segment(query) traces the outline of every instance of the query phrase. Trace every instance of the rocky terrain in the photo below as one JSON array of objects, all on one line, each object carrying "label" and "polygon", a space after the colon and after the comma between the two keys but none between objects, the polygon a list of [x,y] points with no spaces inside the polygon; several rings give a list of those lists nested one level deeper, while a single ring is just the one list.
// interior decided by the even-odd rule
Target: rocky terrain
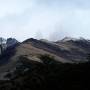
[{"label": "rocky terrain", "polygon": [[[24,89],[28,86],[29,88],[33,88],[25,84],[29,82],[29,83],[35,87],[36,84],[36,87],[45,87],[43,86],[44,84],[46,89],[47,89],[46,86],[48,87],[49,82],[52,84],[56,82],[58,84],[54,86],[58,88],[56,89],[60,89],[59,84],[60,82],[61,84],[61,90],[64,90],[64,83],[66,87],[67,86],[66,84],[69,80],[67,79],[73,79],[69,82],[68,86],[69,84],[74,85],[72,88],[74,90],[73,87],[77,89],[77,88],[82,88],[84,84],[85,83],[81,84],[82,79],[80,78],[84,78],[84,74],[86,74],[85,77],[87,76],[86,80],[90,79],[89,76],[89,71],[90,65],[89,67],[90,53],[90,40],[87,40],[83,38],[77,39],[72,38],[68,37],[65,37],[64,39],[56,41],[57,42],[45,40],[43,39],[39,40],[32,38],[26,40],[22,42],[18,42],[16,39],[12,38],[7,39],[4,43],[2,42],[0,43],[1,47],[4,45],[7,47],[3,48],[2,47],[2,52],[0,56],[0,83],[2,83],[0,86],[0,88],[5,87],[11,87],[7,90],[13,90],[10,88],[15,88],[14,89],[19,87],[20,88],[19,90],[21,90],[21,88],[24,84],[25,85]],[[16,83],[20,83],[25,80],[25,83],[21,83],[23,84],[19,86],[18,87]],[[84,90],[88,90],[85,85],[85,87]],[[13,87],[12,86],[13,83],[14,83],[15,86]],[[75,80],[74,78],[79,78]],[[36,80],[34,83],[34,79]],[[29,79],[29,81],[26,80]],[[63,79],[64,81],[64,82],[62,81]],[[79,83],[80,85],[80,86],[78,85]],[[3,89],[6,90],[8,89]],[[88,57],[89,55],[89,59]],[[59,82],[58,80],[59,78]],[[13,81],[12,83],[12,79]],[[19,89],[15,89],[17,90]],[[28,90],[27,88],[26,90]],[[82,89],[78,89],[80,90]],[[34,75],[36,76],[33,76]],[[81,74],[81,77],[80,76]],[[46,83],[48,84],[45,84]],[[51,86],[50,87],[51,89]]]}]

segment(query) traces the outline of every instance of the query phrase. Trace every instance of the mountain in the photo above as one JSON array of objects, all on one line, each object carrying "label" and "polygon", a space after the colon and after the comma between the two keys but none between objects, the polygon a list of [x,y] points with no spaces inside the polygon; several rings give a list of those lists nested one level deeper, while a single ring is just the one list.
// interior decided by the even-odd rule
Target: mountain
[{"label": "mountain", "polygon": [[7,47],[8,48],[13,46],[19,43],[15,38],[8,38],[6,43]]},{"label": "mountain", "polygon": [[[45,40],[39,40],[32,38],[26,40],[20,43],[15,39],[11,38],[9,38],[8,40],[7,38],[7,43],[6,43],[8,48],[7,48],[2,56],[0,56],[0,79],[2,79],[4,74],[6,74],[7,71],[11,71],[15,69],[18,64],[18,61],[19,61],[23,60],[19,58],[21,57],[23,57],[27,58],[26,61],[24,59],[24,62],[29,62],[27,60],[35,62],[39,62],[42,63],[42,61],[39,56],[42,55],[49,55],[53,57],[54,57],[55,60],[62,63],[77,63],[89,61],[87,60],[87,56],[90,52],[90,41],[82,38],[78,39],[74,39],[70,38],[66,40],[65,39],[54,42],[49,41]],[[22,62],[19,63],[20,64]]]},{"label": "mountain", "polygon": [[58,45],[60,45],[58,46],[64,50],[66,50],[70,52],[68,53],[67,54],[67,58],[69,58],[69,60],[78,61],[80,61],[81,62],[86,60],[87,54],[89,54],[90,52],[90,41],[83,38],[77,39],[73,39],[71,38],[70,40],[70,38],[66,40],[64,39],[60,41],[54,42]]},{"label": "mountain", "polygon": [[[57,59],[58,60],[62,62],[80,62],[87,61],[86,56],[87,58],[87,55],[90,51],[90,42],[87,40],[82,38],[78,39],[76,39],[68,38],[65,42],[65,39],[55,42],[51,42],[44,40],[38,40],[31,38],[32,39],[28,39],[22,43],[24,44],[22,45],[26,45],[31,46],[36,49],[42,50],[42,51],[41,55],[43,52],[46,52],[46,54],[48,53],[55,56]],[[38,51],[37,53],[39,53]]]},{"label": "mountain", "polygon": [[70,40],[74,41],[78,40],[78,39],[70,37],[65,37],[61,40],[57,41],[58,42],[63,42],[70,41]]},{"label": "mountain", "polygon": [[8,38],[6,44],[7,44],[7,48],[4,51],[2,55],[0,55],[0,89],[7,90],[15,89],[18,90],[24,90],[28,88],[29,89],[34,90],[38,88],[38,89],[40,88],[42,90],[43,88],[46,89],[54,89],[52,88],[63,90],[68,90],[66,89],[73,90],[89,90],[90,88],[89,84],[90,82],[90,62],[86,62],[89,60],[90,60],[90,55],[87,60],[87,57],[90,52],[90,40],[87,40],[83,38],[78,39],[68,38],[64,38],[63,40],[59,40],[55,42],[44,40],[39,40],[32,38],[26,40],[22,42],[21,43],[16,40],[12,38]]},{"label": "mountain", "polygon": [[[86,58],[87,56],[90,52],[90,44],[89,40],[87,40],[82,38],[78,39],[68,38],[69,39],[65,38],[62,40],[61,40],[54,42],[49,41],[45,40],[39,40],[31,38],[29,39],[28,39],[19,44],[20,45],[16,47],[15,50],[16,51],[15,54],[12,58],[14,60],[20,56],[27,56],[29,58],[33,58],[35,60],[39,61],[39,60],[38,56],[41,55],[48,54],[54,57],[55,57],[56,60],[64,63],[73,63],[84,62],[88,60]],[[10,39],[12,38],[8,39],[7,40],[7,45],[8,47],[11,46],[9,47],[13,46],[18,43],[18,41],[14,39]]]}]

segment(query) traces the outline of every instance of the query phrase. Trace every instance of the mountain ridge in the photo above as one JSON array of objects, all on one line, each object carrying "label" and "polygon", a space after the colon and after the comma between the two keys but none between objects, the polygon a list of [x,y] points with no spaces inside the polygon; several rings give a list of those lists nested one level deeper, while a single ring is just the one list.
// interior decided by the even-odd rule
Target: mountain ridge
[{"label": "mountain ridge", "polygon": [[[38,51],[35,49],[42,50],[40,52],[42,52],[41,55],[43,52],[49,53],[49,54],[52,54],[58,57],[65,59],[68,62],[68,61],[71,61],[72,62],[72,61],[79,62],[80,61],[82,62],[82,61],[88,61],[86,60],[86,56],[90,52],[90,43],[89,40],[87,40],[83,38],[80,38],[80,39],[67,38],[67,37],[61,40],[56,41],[55,43],[54,41],[47,41],[47,40],[45,40],[45,39],[43,40],[43,39],[39,40],[33,38],[26,39],[26,40],[20,43],[17,40],[13,38],[9,38],[9,39],[7,39],[7,43],[6,44],[7,44],[7,46],[10,46],[10,47],[14,46],[14,45],[19,44],[19,47],[16,47],[16,52],[18,52],[19,51],[20,54],[20,50],[19,49],[20,47],[22,47],[22,51],[23,51],[22,54],[23,52],[27,52],[27,49],[24,48],[28,48],[28,50],[31,50],[31,51],[28,51],[28,53],[31,53],[32,52],[32,48],[34,48],[34,50]],[[25,49],[26,51],[23,51],[23,49]],[[30,47],[29,49],[28,47]],[[32,54],[34,54],[33,52]],[[39,53],[39,52],[36,52]],[[67,39],[65,40],[65,39]],[[10,45],[10,44],[12,44]],[[31,48],[31,47],[33,47]],[[25,46],[25,47],[24,47]],[[34,51],[33,51],[34,52]],[[77,60],[76,60],[77,59]]]},{"label": "mountain ridge", "polygon": [[[90,42],[87,40],[82,39],[81,41],[81,39],[75,40],[70,40],[63,42],[59,40],[60,41],[52,42],[50,40],[50,42],[46,40],[39,40],[32,38],[30,38],[22,42],[17,42],[17,40],[13,39],[10,39],[11,41],[15,40],[16,43],[12,42],[15,44],[10,44],[11,46],[6,49],[3,54],[3,55],[0,56],[0,79],[3,79],[3,74],[5,74],[8,72],[6,71],[11,71],[15,69],[17,65],[20,60],[20,57],[24,57],[31,62],[42,62],[39,57],[41,55],[48,55],[54,57],[55,61],[57,61],[61,63],[78,63],[87,62],[88,60],[87,61],[87,56],[90,52]],[[26,60],[25,62],[27,62]]]}]

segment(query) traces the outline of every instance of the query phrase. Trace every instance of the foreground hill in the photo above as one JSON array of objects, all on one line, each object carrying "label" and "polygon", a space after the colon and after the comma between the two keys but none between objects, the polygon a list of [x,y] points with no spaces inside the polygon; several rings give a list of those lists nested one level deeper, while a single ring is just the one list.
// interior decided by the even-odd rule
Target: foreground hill
[{"label": "foreground hill", "polygon": [[19,61],[20,60],[18,65],[16,69],[12,72],[8,72],[6,76],[4,77],[8,79],[6,80],[0,80],[0,90],[38,90],[36,89],[43,90],[51,89],[56,90],[90,90],[90,84],[89,86],[90,80],[90,62],[77,64],[71,64],[63,63],[65,64],[55,61],[54,58],[51,57],[46,55],[41,55],[40,59],[42,62],[43,63],[39,62],[30,60],[25,56],[19,57]]}]

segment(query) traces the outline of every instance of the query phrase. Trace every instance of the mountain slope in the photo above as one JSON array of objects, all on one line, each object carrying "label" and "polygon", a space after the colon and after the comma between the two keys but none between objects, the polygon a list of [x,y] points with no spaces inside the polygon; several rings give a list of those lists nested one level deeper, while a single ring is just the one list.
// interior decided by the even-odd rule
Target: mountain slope
[{"label": "mountain slope", "polygon": [[82,39],[79,39],[75,40],[70,40],[66,41],[62,42],[64,41],[59,41],[55,42],[58,46],[59,44],[59,47],[65,50],[69,51],[69,54],[67,54],[69,59],[76,61],[80,61],[81,62],[85,61],[87,56],[90,52],[90,42],[88,40]]},{"label": "mountain slope", "polygon": [[[90,41],[88,40],[81,39],[75,40],[69,39],[65,41],[65,38],[64,41],[62,40],[55,42],[51,42],[50,40],[50,42],[46,40],[39,40],[31,38],[26,40],[21,43],[14,44],[12,45],[12,43],[9,43],[9,45],[11,45],[9,48],[7,48],[2,56],[0,56],[0,79],[3,79],[3,75],[4,75],[9,71],[11,71],[15,69],[18,63],[19,60],[20,62],[20,57],[23,57],[21,56],[28,58],[25,60],[30,60],[30,62],[33,61],[42,63],[42,62],[39,57],[41,55],[49,55],[55,58],[55,60],[63,63],[73,63],[86,62],[87,60],[86,58],[90,51]],[[12,41],[13,41],[13,39],[9,39]],[[15,41],[16,43],[16,40]]]},{"label": "mountain slope", "polygon": [[72,62],[70,63],[75,62],[82,62],[87,61],[86,56],[87,58],[87,54],[89,54],[90,50],[90,42],[87,40],[82,39],[72,40],[68,40],[63,42],[61,39],[61,41],[53,42],[49,42],[48,40],[48,42],[41,40],[39,40],[31,38],[29,39],[28,39],[21,43],[16,49],[16,53],[14,57],[11,58],[13,59],[17,58],[17,57],[22,55],[23,57],[23,55],[29,57],[27,58],[31,58],[31,56],[34,60],[34,58],[38,60],[36,61],[40,60],[38,59],[38,55],[46,54],[50,54],[50,55],[55,57],[55,59],[61,62]]}]

